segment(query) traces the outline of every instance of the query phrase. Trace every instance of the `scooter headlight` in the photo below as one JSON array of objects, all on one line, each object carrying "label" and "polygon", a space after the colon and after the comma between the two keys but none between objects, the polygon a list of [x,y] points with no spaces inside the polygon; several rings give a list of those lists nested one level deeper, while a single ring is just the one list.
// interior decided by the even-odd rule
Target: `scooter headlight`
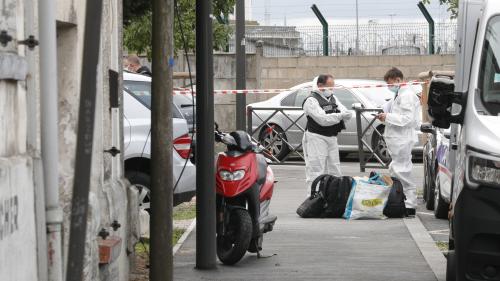
[{"label": "scooter headlight", "polygon": [[468,177],[469,181],[477,185],[481,184],[483,185],[496,186],[500,186],[500,159],[498,159],[489,155],[484,155],[477,153],[470,153],[468,160]]},{"label": "scooter headlight", "polygon": [[243,179],[243,178],[245,175],[245,171],[243,170],[238,170],[234,172],[231,172],[226,170],[223,170],[219,171],[219,176],[225,181],[237,181]]},{"label": "scooter headlight", "polygon": [[236,181],[243,179],[243,178],[245,175],[245,171],[243,170],[238,170],[233,173],[233,180]]}]

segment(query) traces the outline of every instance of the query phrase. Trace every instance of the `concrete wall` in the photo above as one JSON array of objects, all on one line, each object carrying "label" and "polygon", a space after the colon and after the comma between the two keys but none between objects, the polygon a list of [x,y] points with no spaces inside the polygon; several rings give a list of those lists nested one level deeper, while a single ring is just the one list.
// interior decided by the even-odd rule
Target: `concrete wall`
[{"label": "concrete wall", "polygon": [[455,58],[453,55],[411,55],[409,56],[350,56],[328,57],[309,57],[287,58],[264,58],[261,63],[260,76],[260,86],[263,88],[287,88],[305,82],[312,80],[312,78],[322,73],[331,73],[337,78],[349,78],[372,79],[381,80],[388,69],[394,66],[399,68],[403,72],[407,79],[417,79],[420,72],[426,71],[431,69],[448,70],[454,70]]},{"label": "concrete wall", "polygon": [[18,47],[16,38],[25,38],[24,26],[18,22],[24,18],[24,4],[16,0],[1,1],[2,20],[0,20],[0,30],[4,30],[14,39],[5,46],[0,46],[0,274],[2,280],[38,280],[37,259],[37,239],[35,209],[35,186],[33,180],[33,157],[28,150],[27,146],[28,114],[26,106],[27,94],[26,90],[27,64],[24,47]]},{"label": "concrete wall", "polygon": [[[121,129],[121,120],[116,118],[113,121],[109,97],[109,69],[120,72],[122,67],[121,56],[121,0],[104,0],[101,29],[99,62],[97,66],[97,91],[90,196],[85,261],[84,280],[128,280],[129,262],[127,253],[133,251],[133,242],[137,233],[135,223],[129,221],[128,195],[132,195],[131,202],[138,202],[127,181],[123,179],[123,172],[121,166],[120,155],[114,157],[102,151],[115,146],[122,151],[120,143]],[[86,1],[66,0],[58,0],[58,76],[59,86],[59,138],[60,146],[59,153],[60,185],[61,203],[64,210],[64,233],[65,257],[68,249],[71,203],[74,175],[77,134],[81,70],[83,63],[82,59]],[[110,234],[122,240],[119,258],[110,265],[99,266],[98,233],[101,228],[105,228]],[[122,226],[114,232],[110,225],[116,219]]]},{"label": "concrete wall", "polygon": [[[5,47],[0,46],[0,268],[1,280],[47,280],[47,255],[44,194],[40,142],[40,105],[39,56],[38,47],[30,52],[14,40],[32,35],[38,39],[38,5],[44,1],[34,0],[5,0],[0,3],[3,18],[0,22],[0,30],[6,30],[15,39]],[[103,0],[101,39],[97,78],[97,94],[89,210],[83,280],[129,280],[129,254],[133,250],[139,231],[135,220],[138,209],[137,193],[123,177],[121,156],[114,157],[102,151],[114,146],[121,150],[121,120],[118,109],[110,110],[108,73],[110,69],[121,72],[121,0]],[[53,168],[59,171],[60,204],[64,210],[63,257],[67,258],[72,190],[73,188],[81,74],[83,38],[86,1],[68,0],[57,0],[57,41],[59,144],[59,164]],[[108,265],[99,265],[97,232],[104,227],[111,235],[122,239],[119,257]],[[115,231],[110,226],[116,219],[122,226]]]}]

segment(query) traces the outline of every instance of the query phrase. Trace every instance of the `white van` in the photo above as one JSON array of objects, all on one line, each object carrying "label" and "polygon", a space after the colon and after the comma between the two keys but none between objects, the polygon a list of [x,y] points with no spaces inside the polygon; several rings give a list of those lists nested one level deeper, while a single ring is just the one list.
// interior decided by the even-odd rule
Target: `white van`
[{"label": "white van", "polygon": [[440,127],[451,127],[449,162],[453,173],[450,210],[450,238],[447,273],[447,280],[500,280],[500,0],[466,0],[460,2],[458,24],[457,61],[454,81],[446,78],[438,78],[431,80],[429,96],[429,113],[434,118],[433,124]]}]

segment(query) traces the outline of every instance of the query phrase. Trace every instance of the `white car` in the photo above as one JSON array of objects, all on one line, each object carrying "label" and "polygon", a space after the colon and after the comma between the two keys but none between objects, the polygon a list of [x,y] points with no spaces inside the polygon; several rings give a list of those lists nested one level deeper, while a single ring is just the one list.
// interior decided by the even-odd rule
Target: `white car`
[{"label": "white car", "polygon": [[[123,96],[124,118],[123,122],[124,130],[124,148],[125,173],[128,180],[139,188],[140,192],[141,208],[148,210],[149,208],[151,175],[150,165],[151,161],[151,109],[151,78],[146,76],[124,72],[124,92]],[[184,202],[190,201],[195,194],[196,186],[196,168],[191,159],[191,139],[189,135],[187,122],[176,105],[172,103],[173,109],[173,114],[172,118],[173,126],[173,185],[177,184],[174,193],[174,205]]]},{"label": "white car", "polygon": [[[306,127],[307,120],[301,108],[306,97],[310,95],[312,88],[312,82],[305,82],[262,102],[254,103],[249,105],[254,111],[252,119],[252,131],[259,129],[252,136],[271,151],[273,156],[280,160],[285,159],[291,150],[296,147],[300,152],[303,133],[302,129]],[[335,79],[336,88],[333,95],[348,109],[352,111],[354,117],[345,123],[346,129],[338,135],[339,150],[342,155],[358,151],[358,135],[354,107],[359,106],[366,108],[381,108],[384,103],[393,98],[394,94],[385,87],[352,88],[356,85],[376,85],[385,84],[384,82],[375,80],[343,79]],[[369,128],[363,139],[371,145],[377,155],[385,162],[390,162],[390,157],[385,142],[379,135]],[[384,124],[377,119],[374,124],[378,131],[384,133]],[[423,142],[419,136],[419,142],[412,150],[421,153]],[[287,114],[275,113],[283,108],[294,108],[298,110],[282,110]],[[368,122],[362,117],[362,128],[364,129],[368,126]],[[371,112],[365,112],[364,114],[368,120],[372,120]],[[413,87],[416,93],[421,91],[421,87]],[[262,125],[266,119],[269,126]],[[299,126],[292,124],[296,119]]]}]

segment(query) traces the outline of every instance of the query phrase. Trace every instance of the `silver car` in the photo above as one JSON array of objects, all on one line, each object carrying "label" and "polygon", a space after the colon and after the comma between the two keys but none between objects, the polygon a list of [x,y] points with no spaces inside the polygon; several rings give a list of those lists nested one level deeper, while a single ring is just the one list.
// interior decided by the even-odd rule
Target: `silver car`
[{"label": "silver car", "polygon": [[[296,86],[265,101],[248,105],[253,109],[252,119],[253,137],[260,141],[265,147],[270,146],[270,151],[276,159],[283,160],[295,147],[300,152],[303,134],[306,124],[306,119],[301,108],[305,98],[312,92],[312,82],[307,82]],[[352,111],[354,117],[345,123],[346,129],[338,135],[339,150],[342,156],[352,152],[358,152],[357,129],[354,106],[371,109],[380,108],[387,101],[394,97],[393,93],[385,87],[351,88],[355,85],[380,85],[384,82],[372,80],[340,79],[335,81],[336,88],[333,95],[347,108]],[[370,128],[364,136],[364,140],[369,143],[380,158],[386,162],[391,161],[384,140]],[[368,124],[368,120],[373,119],[372,112],[363,113],[366,118],[361,118],[363,130]],[[261,126],[271,115],[282,108],[295,108],[291,110],[287,110],[277,113],[266,122],[269,126]],[[382,134],[384,130],[383,123],[376,119],[374,125]],[[423,142],[422,141],[414,148],[414,152],[421,152]],[[297,124],[292,124],[294,120],[298,120]],[[274,130],[269,129],[270,125]]]},{"label": "silver car", "polygon": [[[131,183],[139,187],[141,203],[142,208],[148,210],[149,206],[151,177],[150,170],[151,148],[150,149],[151,135],[151,78],[146,76],[128,73],[124,73],[124,92],[123,96],[124,116],[124,144],[125,148],[124,155],[126,176]],[[174,205],[191,200],[195,193],[196,166],[192,163],[191,144],[187,122],[177,106],[172,103],[173,114],[172,118],[173,126],[173,183],[178,185],[174,191]]]}]

